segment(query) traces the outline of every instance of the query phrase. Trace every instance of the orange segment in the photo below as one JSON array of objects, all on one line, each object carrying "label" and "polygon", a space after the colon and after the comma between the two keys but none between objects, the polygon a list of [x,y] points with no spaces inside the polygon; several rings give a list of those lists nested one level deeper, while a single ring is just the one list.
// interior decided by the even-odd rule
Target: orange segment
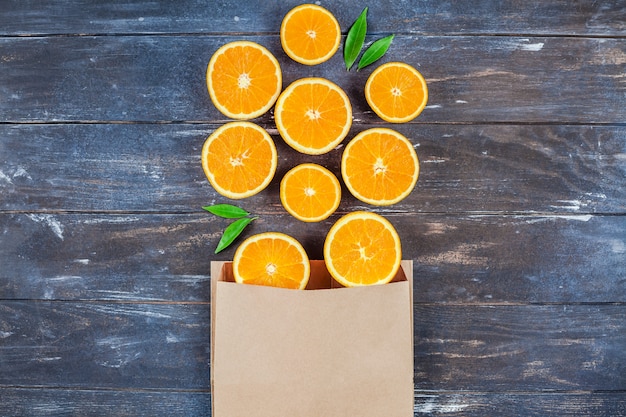
[{"label": "orange segment", "polygon": [[428,91],[426,82],[422,75],[414,68],[406,63],[396,62],[391,62],[382,65],[372,72],[366,83],[365,90],[365,96],[368,103],[374,112],[385,121],[393,123],[403,123],[412,120],[422,112],[428,100]]},{"label": "orange segment", "polygon": [[303,247],[296,239],[283,233],[267,232],[248,237],[236,250],[233,261],[233,272],[236,283],[241,283],[295,289],[304,289],[308,282],[310,274],[310,263],[307,255]]},{"label": "orange segment", "polygon": [[265,48],[257,43],[246,41],[237,41],[223,45],[213,54],[208,65],[206,77],[208,91],[212,101],[218,110],[228,117],[235,119],[247,120],[260,116],[269,110],[276,100],[282,88],[282,75],[279,63],[273,55]]},{"label": "orange segment", "polygon": [[352,110],[350,102],[345,92],[337,85],[323,78],[304,78],[294,82],[283,91],[277,100],[274,114],[277,127],[285,142],[295,149],[305,154],[316,155],[327,153],[338,145],[348,133],[352,122]]},{"label": "orange segment", "polygon": [[322,166],[311,163],[305,163],[295,167],[285,174],[280,185],[280,198],[284,208],[292,215],[303,222],[317,222],[325,219],[335,212],[340,203],[341,195],[340,183],[334,174]]},{"label": "orange segment", "polygon": [[297,62],[307,65],[315,65],[326,61],[332,57],[339,47],[341,36],[341,30],[338,22],[331,12],[320,6],[313,4],[304,4],[291,9],[283,19],[280,30],[280,37],[282,46],[286,54]]},{"label": "orange segment", "polygon": [[403,199],[411,193],[418,179],[419,173],[419,164],[418,157],[410,141],[398,132],[387,128],[371,128],[360,133],[348,143],[342,155],[341,170],[344,181],[349,191],[358,199],[366,203],[379,206],[395,204]]},{"label": "orange segment", "polygon": [[216,191],[229,198],[239,199],[251,196],[263,190],[271,181],[275,173],[277,165],[277,152],[273,141],[269,134],[262,128],[254,123],[237,121],[224,124],[210,135],[204,143],[201,155],[202,166],[207,178]]},{"label": "orange segment", "polygon": [[382,284],[390,282],[396,274],[400,265],[402,255],[399,235],[391,223],[383,217],[374,213],[362,211],[356,211],[348,214],[339,219],[331,228],[328,233],[324,245],[324,258],[328,270],[335,280],[347,287]]}]

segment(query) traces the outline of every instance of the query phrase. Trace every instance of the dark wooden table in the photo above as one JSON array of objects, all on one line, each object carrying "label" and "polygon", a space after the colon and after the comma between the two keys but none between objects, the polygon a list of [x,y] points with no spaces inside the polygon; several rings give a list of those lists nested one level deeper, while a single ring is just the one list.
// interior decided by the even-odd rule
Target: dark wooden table
[{"label": "dark wooden table", "polygon": [[[287,232],[301,241],[312,259],[321,259],[324,235],[338,216],[360,208],[384,214],[400,231],[405,259],[414,259],[415,415],[485,416],[542,415],[626,416],[626,0],[387,1],[357,5],[349,1],[321,3],[335,14],[345,32],[365,5],[370,6],[368,42],[394,32],[397,36],[382,62],[401,59],[423,72],[431,93],[425,111],[411,123],[391,126],[412,139],[421,160],[421,175],[415,190],[405,201],[383,210],[364,205],[345,193],[338,212],[326,221],[308,226],[290,217],[279,204],[278,178],[300,161],[319,162],[338,173],[341,147],[322,157],[304,157],[287,147],[277,133],[271,113],[256,121],[272,133],[280,153],[277,177],[265,192],[238,203],[259,216],[246,234],[272,230]],[[225,221],[204,213],[200,206],[227,201],[210,188],[200,166],[200,150],[206,137],[226,120],[211,104],[205,85],[205,68],[212,53],[227,41],[249,39],[265,45],[280,59],[286,84],[303,76],[325,76],[342,86],[352,99],[354,122],[350,137],[371,126],[387,126],[368,107],[361,90],[376,64],[359,72],[344,70],[341,52],[319,67],[304,67],[286,58],[278,39],[279,22],[295,1],[47,1],[0,1],[0,416],[210,416],[210,261],[232,259],[234,248],[212,255]]]}]

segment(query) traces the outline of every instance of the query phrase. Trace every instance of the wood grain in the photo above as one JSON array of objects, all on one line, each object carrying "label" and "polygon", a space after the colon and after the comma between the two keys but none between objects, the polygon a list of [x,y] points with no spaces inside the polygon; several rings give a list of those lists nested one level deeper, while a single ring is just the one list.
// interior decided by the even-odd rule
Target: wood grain
[{"label": "wood grain", "polygon": [[[622,305],[577,305],[451,306],[415,304],[415,382],[417,390],[468,390],[473,391],[626,390],[625,368],[626,314]],[[138,389],[208,390],[209,304],[164,304],[89,302],[44,302],[4,301],[0,307],[0,322],[2,347],[0,387],[52,387]]]},{"label": "wood grain", "polygon": [[[454,213],[559,213],[564,214],[623,213],[626,208],[626,126],[484,125],[387,125],[404,134],[413,142],[421,163],[420,177],[415,190],[408,198],[389,209],[401,213],[429,212]],[[225,200],[212,189],[205,177],[200,164],[200,150],[205,139],[218,125],[194,124],[22,124],[0,126],[0,209],[12,211],[86,211],[197,212],[201,206]],[[271,124],[266,124],[280,152],[278,171],[270,187],[259,195],[238,203],[249,208],[254,207],[266,214],[283,213],[278,193],[278,184],[286,171],[299,163],[315,161],[326,166],[339,176],[342,146],[322,157],[306,157],[287,146]],[[341,211],[362,205],[344,188]],[[359,124],[353,128],[344,145],[359,131],[376,125]]]},{"label": "wood grain", "polygon": [[[210,414],[211,403],[210,392],[186,392],[152,391],[144,392],[89,390],[10,388],[3,390],[3,401],[0,405],[0,413],[5,416],[16,415],[38,417],[51,417],[72,415],[77,413],[85,417],[95,417],[104,414],[125,417],[139,417],[166,414],[173,417],[194,417],[206,416]],[[623,393],[589,392],[543,393],[539,396],[535,393],[456,393],[418,392],[415,397],[415,416],[436,415],[444,414],[451,417],[471,417],[489,415],[522,415],[532,417],[543,417],[547,415],[557,415],[566,417],[579,416],[612,417],[626,415],[626,397]]]},{"label": "wood grain", "polygon": [[[248,3],[235,0],[227,0],[217,3],[198,0],[184,0],[168,3],[157,3],[143,0],[130,3],[69,1],[58,0],[29,2],[10,0],[3,3],[4,12],[0,16],[0,35],[85,34],[104,33],[108,34],[205,33],[277,32],[282,18],[291,8],[302,2],[294,0],[273,2],[271,7],[255,7]],[[516,34],[585,35],[623,35],[626,7],[624,1],[577,1],[559,0],[545,1],[495,0],[476,2],[406,1],[381,0],[370,5],[370,30],[378,32],[436,34]],[[334,12],[344,32],[358,16],[360,9],[352,2],[344,0],[322,5]]]},{"label": "wood grain", "polygon": [[[0,122],[122,122],[135,121],[148,122],[197,121],[221,123],[226,120],[211,103],[204,83],[207,62],[218,47],[229,41],[240,40],[243,36],[94,36],[64,37],[16,37],[0,38],[0,83],[5,100],[0,101]],[[623,111],[626,88],[623,69],[626,55],[626,40],[609,38],[462,36],[442,36],[424,37],[409,35],[396,38],[383,61],[399,60],[412,64],[422,72],[429,86],[429,104],[414,123],[482,123],[486,122],[563,123],[623,123],[626,119]],[[345,89],[351,100],[355,122],[380,122],[365,101],[363,90],[367,77],[373,69],[369,67],[359,72],[344,70],[341,53],[319,66],[305,68],[286,57],[275,34],[244,37],[267,46],[281,62],[284,86],[301,77],[314,76],[329,78]],[[260,120],[270,123],[270,112]]]},{"label": "wood grain", "polygon": [[[626,302],[626,241],[626,216],[558,215],[524,215],[514,216],[383,213],[399,231],[403,245],[403,258],[414,259],[415,301],[430,303],[463,303],[478,304],[566,302]],[[0,299],[150,301],[208,301],[210,296],[209,268],[211,259],[230,260],[240,240],[217,256],[213,252],[222,230],[229,222],[206,213],[180,215],[136,214],[0,214],[0,231],[4,237],[0,242],[3,266],[0,270]],[[242,238],[265,231],[279,231],[288,233],[302,242],[311,259],[321,259],[324,237],[339,213],[318,224],[307,224],[293,220],[288,214],[262,214],[244,233]]]}]

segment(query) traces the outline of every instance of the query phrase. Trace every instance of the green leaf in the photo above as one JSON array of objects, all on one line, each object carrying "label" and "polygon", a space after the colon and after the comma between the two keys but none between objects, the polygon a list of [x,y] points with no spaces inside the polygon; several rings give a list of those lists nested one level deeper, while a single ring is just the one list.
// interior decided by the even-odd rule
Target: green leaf
[{"label": "green leaf", "polygon": [[395,35],[391,35],[384,38],[378,40],[371,44],[369,48],[365,51],[358,64],[357,71],[373,63],[382,57],[388,50]]},{"label": "green leaf", "polygon": [[216,254],[220,252],[226,248],[241,234],[248,224],[259,217],[254,217],[252,218],[242,218],[233,222],[225,229],[219,242],[215,250]]},{"label": "green leaf", "polygon": [[218,205],[207,206],[201,207],[205,210],[213,214],[223,218],[241,218],[246,216],[250,214],[250,213],[236,206],[228,204],[216,204]]},{"label": "green leaf", "polygon": [[353,24],[348,33],[345,41],[344,50],[344,60],[347,70],[351,70],[350,69],[356,60],[363,46],[367,30],[367,15],[368,7],[365,7],[358,18]]}]

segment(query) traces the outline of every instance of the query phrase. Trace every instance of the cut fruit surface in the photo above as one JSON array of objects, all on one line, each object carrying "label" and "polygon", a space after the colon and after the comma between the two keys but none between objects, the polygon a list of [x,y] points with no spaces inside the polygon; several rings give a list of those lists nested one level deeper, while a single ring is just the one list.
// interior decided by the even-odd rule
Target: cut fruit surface
[{"label": "cut fruit surface", "polygon": [[365,88],[365,96],[368,103],[374,112],[385,121],[393,123],[402,123],[410,121],[417,117],[425,107],[428,100],[428,91],[426,82],[421,73],[408,64],[400,62],[391,62],[379,66],[368,78]]},{"label": "cut fruit surface", "polygon": [[286,234],[275,232],[267,232],[251,236],[245,240],[236,250],[233,261],[233,272],[236,283],[269,286],[294,289],[305,289],[310,276],[310,262],[302,245],[294,238]]},{"label": "cut fruit surface", "polygon": [[295,61],[307,65],[315,65],[326,61],[332,57],[340,46],[341,30],[338,22],[331,12],[320,6],[313,4],[304,4],[294,8],[287,13],[283,19],[280,30],[280,37],[282,46],[286,54]]},{"label": "cut fruit surface", "polygon": [[324,245],[324,259],[328,270],[335,280],[347,287],[383,284],[390,282],[396,274],[401,262],[401,247],[399,235],[391,223],[379,214],[357,210],[342,217],[332,226],[327,235]]},{"label": "cut fruit surface", "polygon": [[352,123],[352,108],[347,95],[339,86],[323,78],[313,78],[300,79],[292,83],[282,92],[277,101],[274,113],[277,129],[287,144],[302,153],[316,155],[327,153],[341,143],[349,131]]},{"label": "cut fruit surface", "polygon": [[218,193],[229,198],[238,199],[252,196],[263,190],[273,179],[277,165],[277,153],[275,145],[269,134],[261,127],[251,122],[238,121],[224,124],[211,134],[204,143],[201,154],[202,167],[208,180]]},{"label": "cut fruit surface", "polygon": [[349,191],[358,199],[366,203],[379,206],[395,204],[409,195],[414,188],[419,176],[419,164],[418,157],[410,141],[405,137],[394,130],[386,128],[373,128],[361,132],[350,141],[343,152],[341,166],[342,176]]},{"label": "cut fruit surface", "polygon": [[280,197],[283,207],[292,215],[303,222],[317,222],[325,219],[335,212],[340,203],[341,195],[341,187],[338,179],[334,174],[322,166],[311,163],[305,163],[295,167],[285,174],[280,185]]},{"label": "cut fruit surface", "polygon": [[280,94],[282,87],[282,74],[280,66],[275,57],[264,47],[256,43],[248,41],[237,41],[223,45],[214,53],[209,62],[206,75],[207,88],[212,102],[221,113],[233,119],[246,120],[261,116],[271,108]]}]

